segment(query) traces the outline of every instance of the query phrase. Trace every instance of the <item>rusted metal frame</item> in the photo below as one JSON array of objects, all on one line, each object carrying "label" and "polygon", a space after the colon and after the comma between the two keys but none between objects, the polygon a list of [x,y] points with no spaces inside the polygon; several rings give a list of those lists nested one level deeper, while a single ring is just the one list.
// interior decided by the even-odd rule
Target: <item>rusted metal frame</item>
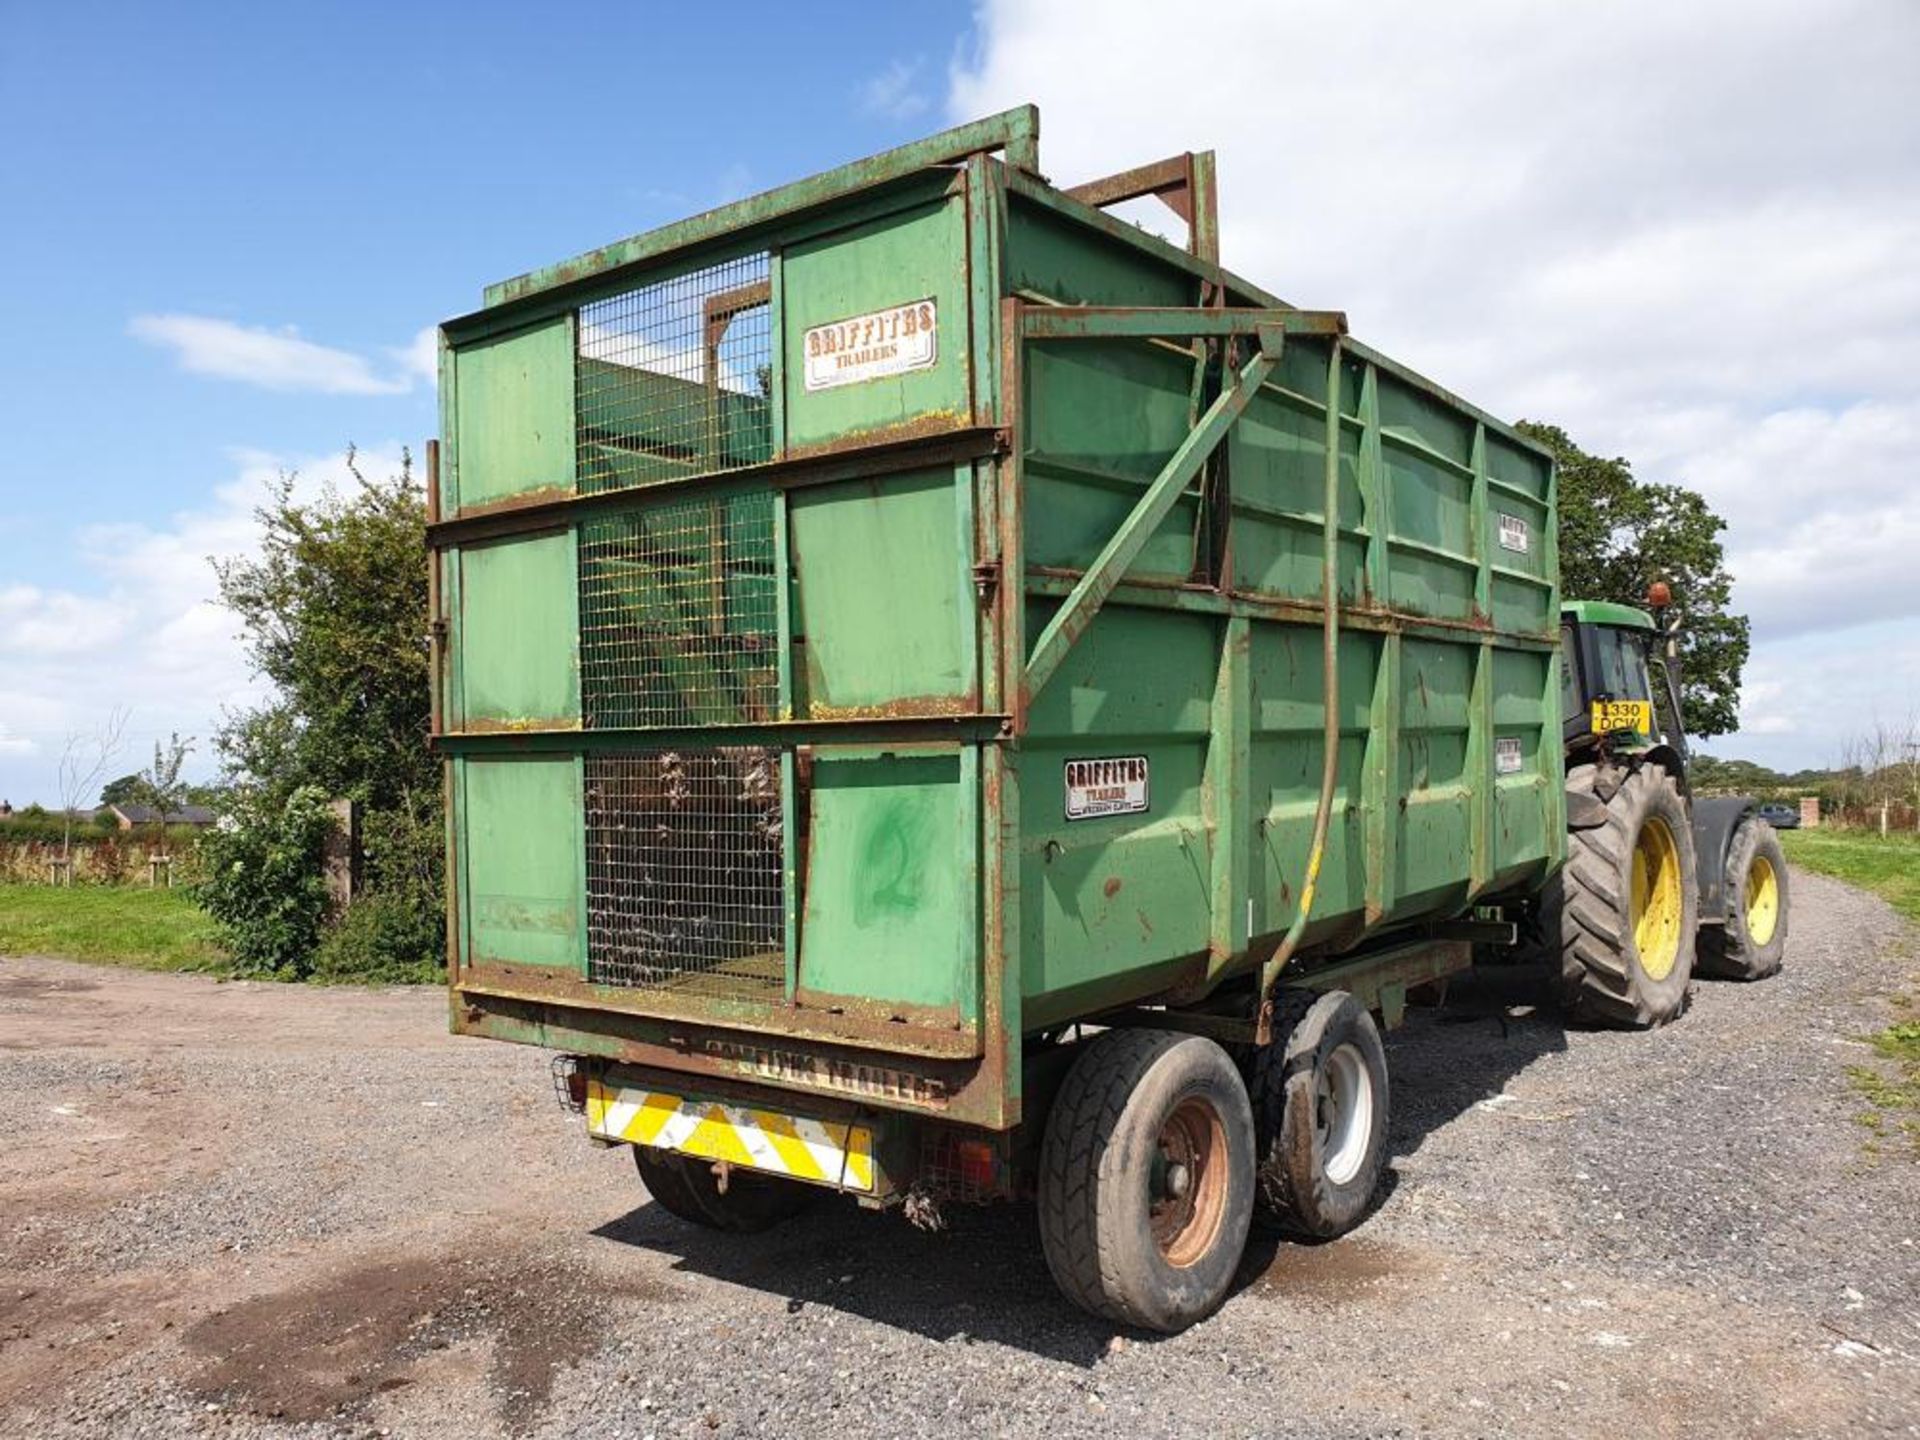
[{"label": "rusted metal frame", "polygon": [[[1469,707],[1472,718],[1465,761],[1467,775],[1472,778],[1469,793],[1469,901],[1485,893],[1493,876],[1495,843],[1493,814],[1497,789],[1493,671],[1496,656],[1491,639],[1483,639],[1474,652]],[[1475,422],[1471,449],[1471,475],[1470,522],[1476,566],[1474,612],[1481,617],[1492,617],[1492,561],[1489,534],[1487,430],[1483,422]]]},{"label": "rusted metal frame", "polygon": [[1333,990],[1345,990],[1370,1009],[1382,1009],[1390,990],[1398,989],[1403,999],[1406,989],[1440,980],[1471,967],[1471,945],[1463,941],[1438,941],[1422,939],[1407,945],[1373,952],[1346,961],[1337,960],[1302,970],[1288,983],[1321,993]]},{"label": "rusted metal frame", "polygon": [[682,1021],[633,1013],[477,993],[467,998],[452,996],[455,1032],[521,1041],[598,1061],[661,1069],[682,1076],[709,1077],[761,1088],[763,1102],[768,1090],[876,1106],[891,1113],[924,1115],[961,1123],[990,1123],[978,1058],[929,1056],[791,1034],[763,1035],[706,1020]]},{"label": "rusted metal frame", "polygon": [[[1541,709],[1541,726],[1537,743],[1540,754],[1552,756],[1548,780],[1542,791],[1543,820],[1548,847],[1548,870],[1556,869],[1565,861],[1567,850],[1564,772],[1565,760],[1560,703],[1560,662],[1557,657],[1546,664]],[[1560,555],[1557,541],[1546,546],[1543,557],[1545,573],[1549,584],[1547,614],[1549,623],[1558,628],[1562,600]],[[1558,536],[1559,474],[1558,464],[1550,459],[1546,489],[1546,529],[1552,536]]]},{"label": "rusted metal frame", "polygon": [[921,172],[826,208],[773,216],[760,223],[655,256],[635,266],[514,301],[446,319],[443,326],[462,347],[573,312],[584,306],[764,251],[771,252],[940,199],[960,197],[964,189],[964,176],[955,170],[941,168]]},{"label": "rusted metal frame", "polygon": [[1192,152],[1189,188],[1192,213],[1190,219],[1189,249],[1198,259],[1217,264],[1220,259],[1217,169],[1214,150]]},{"label": "rusted metal frame", "polygon": [[546,754],[580,751],[598,753],[637,748],[666,748],[720,744],[736,746],[781,746],[823,744],[946,744],[975,742],[998,737],[1008,722],[1004,714],[956,714],[824,720],[795,720],[775,723],[590,729],[556,728],[447,732],[434,737],[437,748],[450,755]]},{"label": "rusted metal frame", "polygon": [[1257,1041],[1257,1026],[1254,1020],[1240,1016],[1179,1008],[1137,1007],[1099,1016],[1098,1023],[1113,1028],[1159,1029],[1203,1036],[1227,1045],[1254,1045]]},{"label": "rusted metal frame", "polygon": [[827,1005],[788,1004],[782,997],[756,998],[599,985],[579,977],[471,957],[458,988],[465,999],[479,996],[579,1009],[616,1012],[656,1020],[713,1025],[728,1029],[954,1059],[972,1059],[980,1054],[980,1036],[973,1027],[952,1024],[953,1015],[915,1017],[928,1023],[891,1018],[892,1007],[846,999]]},{"label": "rusted metal frame", "polygon": [[533,502],[511,503],[443,520],[427,528],[427,544],[438,548],[562,527],[592,515],[628,509],[696,494],[717,498],[768,489],[787,490],[977,459],[996,454],[1005,442],[1001,431],[993,427],[944,425],[928,433],[876,440],[827,452],[805,454],[759,464],[608,491],[543,498]]},{"label": "rusted metal frame", "polygon": [[[1272,596],[1239,589],[1223,593],[1208,585],[1130,577],[1117,586],[1107,603],[1178,610],[1193,613],[1245,615],[1251,618],[1301,625],[1320,625],[1323,619],[1319,602]],[[1403,634],[1414,638],[1476,642],[1487,636],[1506,647],[1539,650],[1558,648],[1558,636],[1500,629],[1469,621],[1428,617],[1375,606],[1341,606],[1341,623],[1345,628],[1379,634]],[[1029,567],[1026,591],[1035,596],[1063,596],[1070,593],[1085,572],[1057,567]]]},{"label": "rusted metal frame", "polygon": [[1203,777],[1203,803],[1209,850],[1209,892],[1210,912],[1207,980],[1210,985],[1222,978],[1247,948],[1252,932],[1250,872],[1252,829],[1250,798],[1251,740],[1250,620],[1245,615],[1229,615],[1223,624],[1214,692],[1210,707],[1210,735]]},{"label": "rusted metal frame", "polygon": [[1090,206],[1103,209],[1129,200],[1152,196],[1160,199],[1183,220],[1191,224],[1192,151],[1177,155],[1075,185],[1061,188],[1061,193]]},{"label": "rusted metal frame", "polygon": [[[430,736],[441,731],[445,680],[447,627],[442,610],[442,575],[447,563],[445,555],[429,550],[426,556],[428,571],[427,619],[429,632]],[[441,787],[443,846],[447,877],[443,907],[445,970],[450,981],[457,977],[459,967],[457,890],[453,880],[455,859],[458,851],[453,792],[452,761],[443,757],[438,765]],[[440,440],[430,437],[425,446],[426,516],[429,524],[439,516],[441,503]]]},{"label": "rusted metal frame", "polygon": [[859,193],[931,168],[957,163],[976,153],[1004,152],[1010,165],[1024,171],[1037,170],[1039,111],[1032,105],[1017,107],[688,218],[487,287],[483,300],[492,308],[623,273],[667,253],[711,241],[798,212],[833,205]]},{"label": "rusted metal frame", "polygon": [[1202,258],[1167,241],[1070,196],[1034,176],[1008,170],[1004,179],[1009,194],[1097,231],[1109,239],[1145,253],[1221,289],[1228,297],[1241,296],[1266,307],[1288,308],[1285,301],[1225,270],[1216,262]]},{"label": "rusted metal frame", "polygon": [[1022,312],[1022,330],[1026,339],[1037,341],[1148,339],[1188,340],[1193,338],[1258,337],[1270,331],[1288,336],[1315,338],[1343,336],[1348,332],[1345,312],[1266,308],[1140,307],[1051,305],[1028,307]]},{"label": "rusted metal frame", "polygon": [[[989,495],[983,512],[993,517],[984,531],[993,582],[987,613],[987,637],[993,660],[989,693],[1010,717],[1005,735],[981,749],[981,819],[983,998],[987,1074],[998,1096],[998,1124],[1010,1128],[1024,1117],[1024,1071],[1020,1040],[1025,1024],[1021,952],[1021,844],[1018,736],[1026,730],[1028,697],[1023,686],[1027,593],[1020,579],[1024,569],[1023,497],[1025,373],[1020,300],[1009,296],[1000,300],[994,318],[999,356],[995,417],[1011,440],[997,460],[976,466]],[[1005,171],[996,173],[995,248],[1002,248],[1006,231]]]},{"label": "rusted metal frame", "polygon": [[1403,817],[1400,773],[1402,633],[1390,632],[1383,637],[1369,714],[1369,729],[1363,755],[1361,805],[1366,897],[1364,916],[1369,927],[1383,922],[1397,902],[1397,858]]},{"label": "rusted metal frame", "polygon": [[1277,361],[1279,349],[1277,333],[1263,330],[1263,348],[1255,353],[1173,454],[1043,630],[1027,661],[1022,683],[1028,705],[1053,674],[1205,461],[1243,412],[1259,384]]},{"label": "rusted metal frame", "polygon": [[[470,888],[466,880],[461,828],[465,817],[465,766],[455,758],[446,756],[441,762],[446,900],[446,956],[449,985],[457,983],[466,955],[467,939],[471,935]],[[429,463],[431,498],[427,516],[429,524],[459,502],[458,403],[455,352],[444,329],[438,333],[437,366],[440,436]],[[436,730],[464,718],[464,667],[458,629],[462,607],[461,568],[458,553],[448,556],[429,549],[429,563],[441,576],[440,618],[445,628],[439,677],[440,699],[435,718]]]},{"label": "rusted metal frame", "polygon": [[1219,260],[1216,175],[1213,152],[1187,152],[1063,190],[1064,195],[1099,209],[1150,195],[1159,199],[1189,226],[1188,250],[1199,258],[1211,261]]},{"label": "rusted metal frame", "polygon": [[1364,557],[1365,588],[1375,605],[1391,607],[1390,537],[1392,528],[1390,487],[1387,479],[1381,442],[1377,368],[1370,363],[1364,366],[1359,404],[1361,435],[1357,480],[1362,506],[1362,520],[1368,536]]}]

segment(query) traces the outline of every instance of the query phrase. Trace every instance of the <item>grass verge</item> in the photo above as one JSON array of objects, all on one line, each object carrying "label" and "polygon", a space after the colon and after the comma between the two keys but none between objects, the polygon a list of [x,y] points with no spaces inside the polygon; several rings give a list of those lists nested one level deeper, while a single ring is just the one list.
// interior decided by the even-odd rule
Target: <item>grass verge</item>
[{"label": "grass verge", "polygon": [[[1891,996],[1895,1017],[1893,1024],[1863,1039],[1874,1048],[1880,1063],[1848,1067],[1849,1079],[1869,1107],[1858,1119],[1872,1133],[1871,1152],[1897,1146],[1920,1158],[1920,999],[1911,993]],[[1882,896],[1907,920],[1920,923],[1920,836],[1846,830],[1783,831],[1782,842],[1790,861]]]},{"label": "grass verge", "polygon": [[1793,863],[1834,877],[1882,896],[1908,921],[1920,923],[1920,836],[1904,832],[1883,837],[1872,831],[1814,829],[1783,831],[1780,837],[1788,859]]},{"label": "grass verge", "polygon": [[0,884],[0,955],[43,955],[86,961],[121,963],[165,971],[224,971],[227,959],[215,941],[213,923],[179,890],[81,885],[70,887]]}]

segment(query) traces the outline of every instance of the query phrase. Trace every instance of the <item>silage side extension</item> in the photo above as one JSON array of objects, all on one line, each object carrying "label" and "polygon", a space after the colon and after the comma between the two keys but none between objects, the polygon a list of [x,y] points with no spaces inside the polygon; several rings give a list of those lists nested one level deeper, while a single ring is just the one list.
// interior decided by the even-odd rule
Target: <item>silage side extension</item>
[{"label": "silage side extension", "polygon": [[[1070,191],[1038,175],[1036,111],[1012,111],[508,281],[442,331],[442,435],[434,497],[437,742],[447,760],[453,906],[449,958],[454,1028],[584,1056],[597,1085],[658,1086],[863,1131],[876,1160],[869,1202],[922,1186],[958,1138],[986,1136],[993,1158],[967,1172],[974,1190],[1017,1190],[1023,1120],[1033,1145],[1059,1067],[1042,1056],[1077,1021],[1266,1039],[1281,990],[1342,988],[1391,1024],[1408,990],[1464,964],[1471,907],[1536,889],[1564,855],[1554,480],[1550,459],[1507,427],[1352,338],[1342,314],[1297,310],[1218,265],[1211,155],[1189,155]],[[1100,206],[1157,193],[1191,220],[1187,250],[1111,218]]]}]

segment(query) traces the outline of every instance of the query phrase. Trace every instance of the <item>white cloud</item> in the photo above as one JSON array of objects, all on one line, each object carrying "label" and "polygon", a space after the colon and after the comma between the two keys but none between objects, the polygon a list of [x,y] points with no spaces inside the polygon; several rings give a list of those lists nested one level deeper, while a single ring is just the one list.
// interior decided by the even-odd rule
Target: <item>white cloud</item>
[{"label": "white cloud", "polygon": [[439,371],[438,327],[429,325],[419,330],[407,346],[390,352],[400,365],[404,373],[428,387],[437,387]]},{"label": "white cloud", "polygon": [[[343,454],[304,458],[236,449],[232,473],[198,504],[158,522],[89,525],[74,536],[76,583],[69,588],[12,585],[0,589],[0,670],[8,679],[0,694],[0,794],[16,803],[55,800],[54,760],[65,732],[91,728],[116,704],[132,708],[123,769],[137,769],[154,739],[174,730],[200,738],[191,769],[198,776],[212,772],[211,736],[223,710],[256,701],[263,686],[248,670],[234,616],[219,605],[212,559],[257,553],[260,536],[254,511],[267,497],[266,485],[284,470],[297,471],[296,496],[311,497],[330,487],[344,490],[354,484]],[[399,445],[388,444],[359,452],[358,465],[369,476],[399,469]]]},{"label": "white cloud", "polygon": [[128,331],[136,338],[172,351],[183,369],[193,373],[240,381],[270,390],[372,396],[405,394],[422,378],[432,381],[432,369],[422,367],[423,331],[408,347],[393,353],[398,369],[382,373],[364,355],[307,341],[291,326],[277,330],[242,325],[216,317],[174,313],[138,315],[131,320]]},{"label": "white cloud", "polygon": [[[1065,185],[1187,148],[1217,147],[1226,263],[1295,303],[1346,309],[1357,334],[1499,413],[1560,422],[1591,451],[1629,456],[1642,476],[1693,485],[1723,514],[1736,600],[1756,621],[1746,733],[1816,752],[1833,717],[1768,700],[1795,635],[1824,635],[1850,653],[1849,626],[1920,618],[1920,460],[1920,103],[1906,58],[1920,51],[1920,8],[1899,0],[1843,0],[1816,7],[1780,0],[1527,7],[1507,0],[1392,0],[1356,10],[1239,0],[1208,19],[1236,42],[1193,57],[1189,75],[1167,54],[1164,6],[1152,0],[987,0],[976,41],[948,77],[955,120],[1034,100],[1044,108],[1042,164]],[[1902,649],[1848,672],[1851,705],[1912,683],[1920,657]],[[1098,64],[1064,64],[1099,33]],[[1290,57],[1285,86],[1270,83],[1276,57]]]},{"label": "white cloud", "polygon": [[863,112],[893,120],[911,119],[928,111],[932,102],[919,82],[924,63],[922,56],[910,60],[894,59],[881,71],[867,80],[861,90],[861,107]]}]

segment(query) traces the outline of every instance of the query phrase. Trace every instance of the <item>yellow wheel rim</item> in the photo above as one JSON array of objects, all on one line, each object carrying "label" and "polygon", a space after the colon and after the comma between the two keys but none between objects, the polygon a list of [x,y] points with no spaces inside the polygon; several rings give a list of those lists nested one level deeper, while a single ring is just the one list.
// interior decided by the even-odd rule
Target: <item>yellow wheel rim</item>
[{"label": "yellow wheel rim", "polygon": [[1649,817],[1636,840],[1631,865],[1631,923],[1642,970],[1654,981],[1663,980],[1671,973],[1678,958],[1684,909],[1682,900],[1680,856],[1674,834],[1664,819]]},{"label": "yellow wheel rim", "polygon": [[1745,918],[1748,937],[1755,946],[1764,946],[1770,942],[1777,927],[1779,916],[1779,883],[1775,869],[1765,856],[1755,855],[1749,865],[1746,878],[1746,905]]}]

